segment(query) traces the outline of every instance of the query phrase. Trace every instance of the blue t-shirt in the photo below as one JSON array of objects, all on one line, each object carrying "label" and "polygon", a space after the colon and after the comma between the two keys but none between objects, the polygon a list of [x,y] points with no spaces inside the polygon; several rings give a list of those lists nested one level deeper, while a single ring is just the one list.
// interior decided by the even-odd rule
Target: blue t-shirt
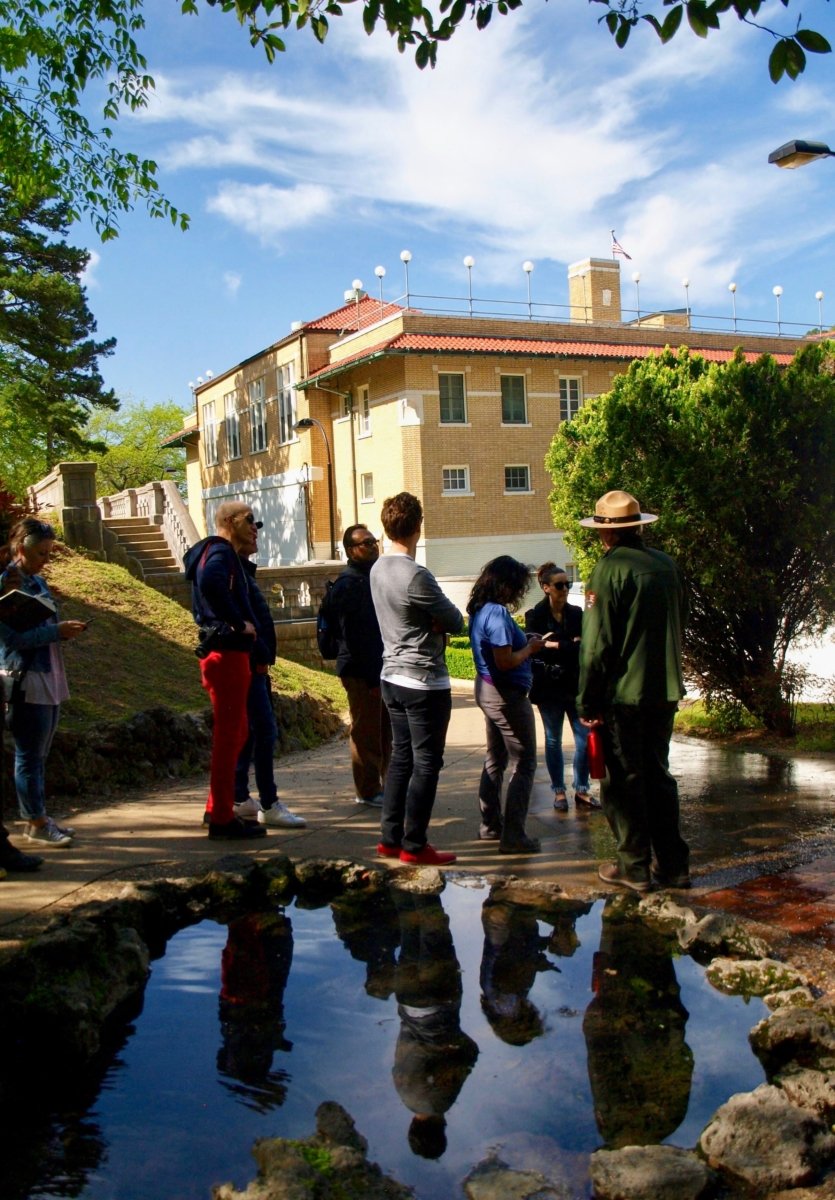
[{"label": "blue t-shirt", "polygon": [[526,636],[504,606],[494,603],[487,603],[470,618],[469,632],[476,671],[482,677],[498,686],[509,683],[528,690],[532,682],[532,668],[529,659],[508,671],[498,671],[493,656],[492,646],[510,646],[511,650],[518,650],[526,645]]}]

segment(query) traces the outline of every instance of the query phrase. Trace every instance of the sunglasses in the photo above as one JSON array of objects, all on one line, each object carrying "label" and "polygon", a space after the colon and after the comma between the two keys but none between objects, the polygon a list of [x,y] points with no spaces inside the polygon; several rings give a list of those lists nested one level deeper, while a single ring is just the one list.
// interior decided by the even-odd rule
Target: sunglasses
[{"label": "sunglasses", "polygon": [[263,521],[256,521],[255,517],[251,514],[247,514],[244,518],[245,522],[253,526],[257,529],[263,528]]},{"label": "sunglasses", "polygon": [[566,581],[556,582],[549,584],[554,588],[560,590],[570,590],[570,583]]},{"label": "sunglasses", "polygon": [[370,537],[354,543],[353,542],[354,547],[361,547],[372,548],[378,544],[378,539]]}]

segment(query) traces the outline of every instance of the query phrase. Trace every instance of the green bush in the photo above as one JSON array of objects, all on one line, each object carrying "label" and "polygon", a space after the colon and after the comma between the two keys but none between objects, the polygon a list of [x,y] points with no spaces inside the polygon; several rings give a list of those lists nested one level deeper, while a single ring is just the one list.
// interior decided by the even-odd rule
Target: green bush
[{"label": "green bush", "polygon": [[475,671],[470,642],[467,635],[449,637],[446,653],[446,664],[451,678],[475,680]]}]

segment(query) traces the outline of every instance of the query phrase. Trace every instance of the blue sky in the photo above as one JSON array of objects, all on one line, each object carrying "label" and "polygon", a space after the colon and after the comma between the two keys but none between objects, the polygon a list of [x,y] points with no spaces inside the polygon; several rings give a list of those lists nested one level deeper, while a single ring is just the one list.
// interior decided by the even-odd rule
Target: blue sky
[{"label": "blue sky", "polygon": [[[835,159],[784,172],[766,163],[770,150],[795,136],[835,143],[835,55],[812,56],[802,79],[773,86],[767,75],[768,35],[733,21],[703,42],[685,31],[663,49],[647,26],[620,52],[585,0],[533,3],[479,32],[466,27],[440,52],[437,70],[420,72],[384,33],[364,35],[358,5],[348,5],[321,47],[307,30],[287,34],[288,52],[269,65],[231,16],[209,10],[188,18],[169,0],[147,0],[147,27],[139,39],[158,87],[147,111],[118,121],[119,144],[158,161],[163,192],[193,219],[185,234],[138,211],[123,220],[120,239],[104,246],[83,226],[70,239],[93,252],[85,283],[101,337],[117,337],[117,352],[103,364],[105,379],[125,399],[190,404],[189,380],[226,369],[288,333],[292,321],[311,319],[339,306],[355,278],[378,296],[377,264],[385,267],[384,296],[396,300],[405,290],[400,250],[411,250],[411,293],[464,296],[468,290],[464,255],[472,255],[474,296],[525,301],[524,260],[535,262],[530,288],[534,301],[567,304],[566,265],[588,256],[609,257],[612,227],[633,261],[622,263],[624,306],[636,304],[632,273],[640,271],[640,309],[690,306],[694,314],[731,315],[731,280],[739,317],[776,324],[775,284],[781,286],[780,319],[810,327],[818,322],[818,289],[826,324],[835,324]],[[835,41],[835,15],[829,4],[811,3],[803,20]],[[762,23],[786,26],[786,12],[776,3],[760,13]]]}]

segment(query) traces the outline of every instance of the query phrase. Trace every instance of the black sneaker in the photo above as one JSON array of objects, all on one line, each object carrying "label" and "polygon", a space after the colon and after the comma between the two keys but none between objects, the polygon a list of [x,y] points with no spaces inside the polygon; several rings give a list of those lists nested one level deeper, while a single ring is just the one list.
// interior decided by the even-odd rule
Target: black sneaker
[{"label": "black sneaker", "polygon": [[208,822],[209,839],[238,840],[266,837],[267,833],[266,827],[253,822],[244,821],[234,816],[230,822],[222,823]]},{"label": "black sneaker", "polygon": [[682,889],[689,889],[692,885],[692,881],[688,871],[681,872],[676,874],[668,875],[664,874],[653,869],[651,875],[653,882],[658,886],[662,888],[675,890]]},{"label": "black sneaker", "polygon": [[7,845],[0,855],[0,866],[8,872],[29,873],[36,871],[42,866],[44,860],[41,856],[26,854],[11,845]]}]

